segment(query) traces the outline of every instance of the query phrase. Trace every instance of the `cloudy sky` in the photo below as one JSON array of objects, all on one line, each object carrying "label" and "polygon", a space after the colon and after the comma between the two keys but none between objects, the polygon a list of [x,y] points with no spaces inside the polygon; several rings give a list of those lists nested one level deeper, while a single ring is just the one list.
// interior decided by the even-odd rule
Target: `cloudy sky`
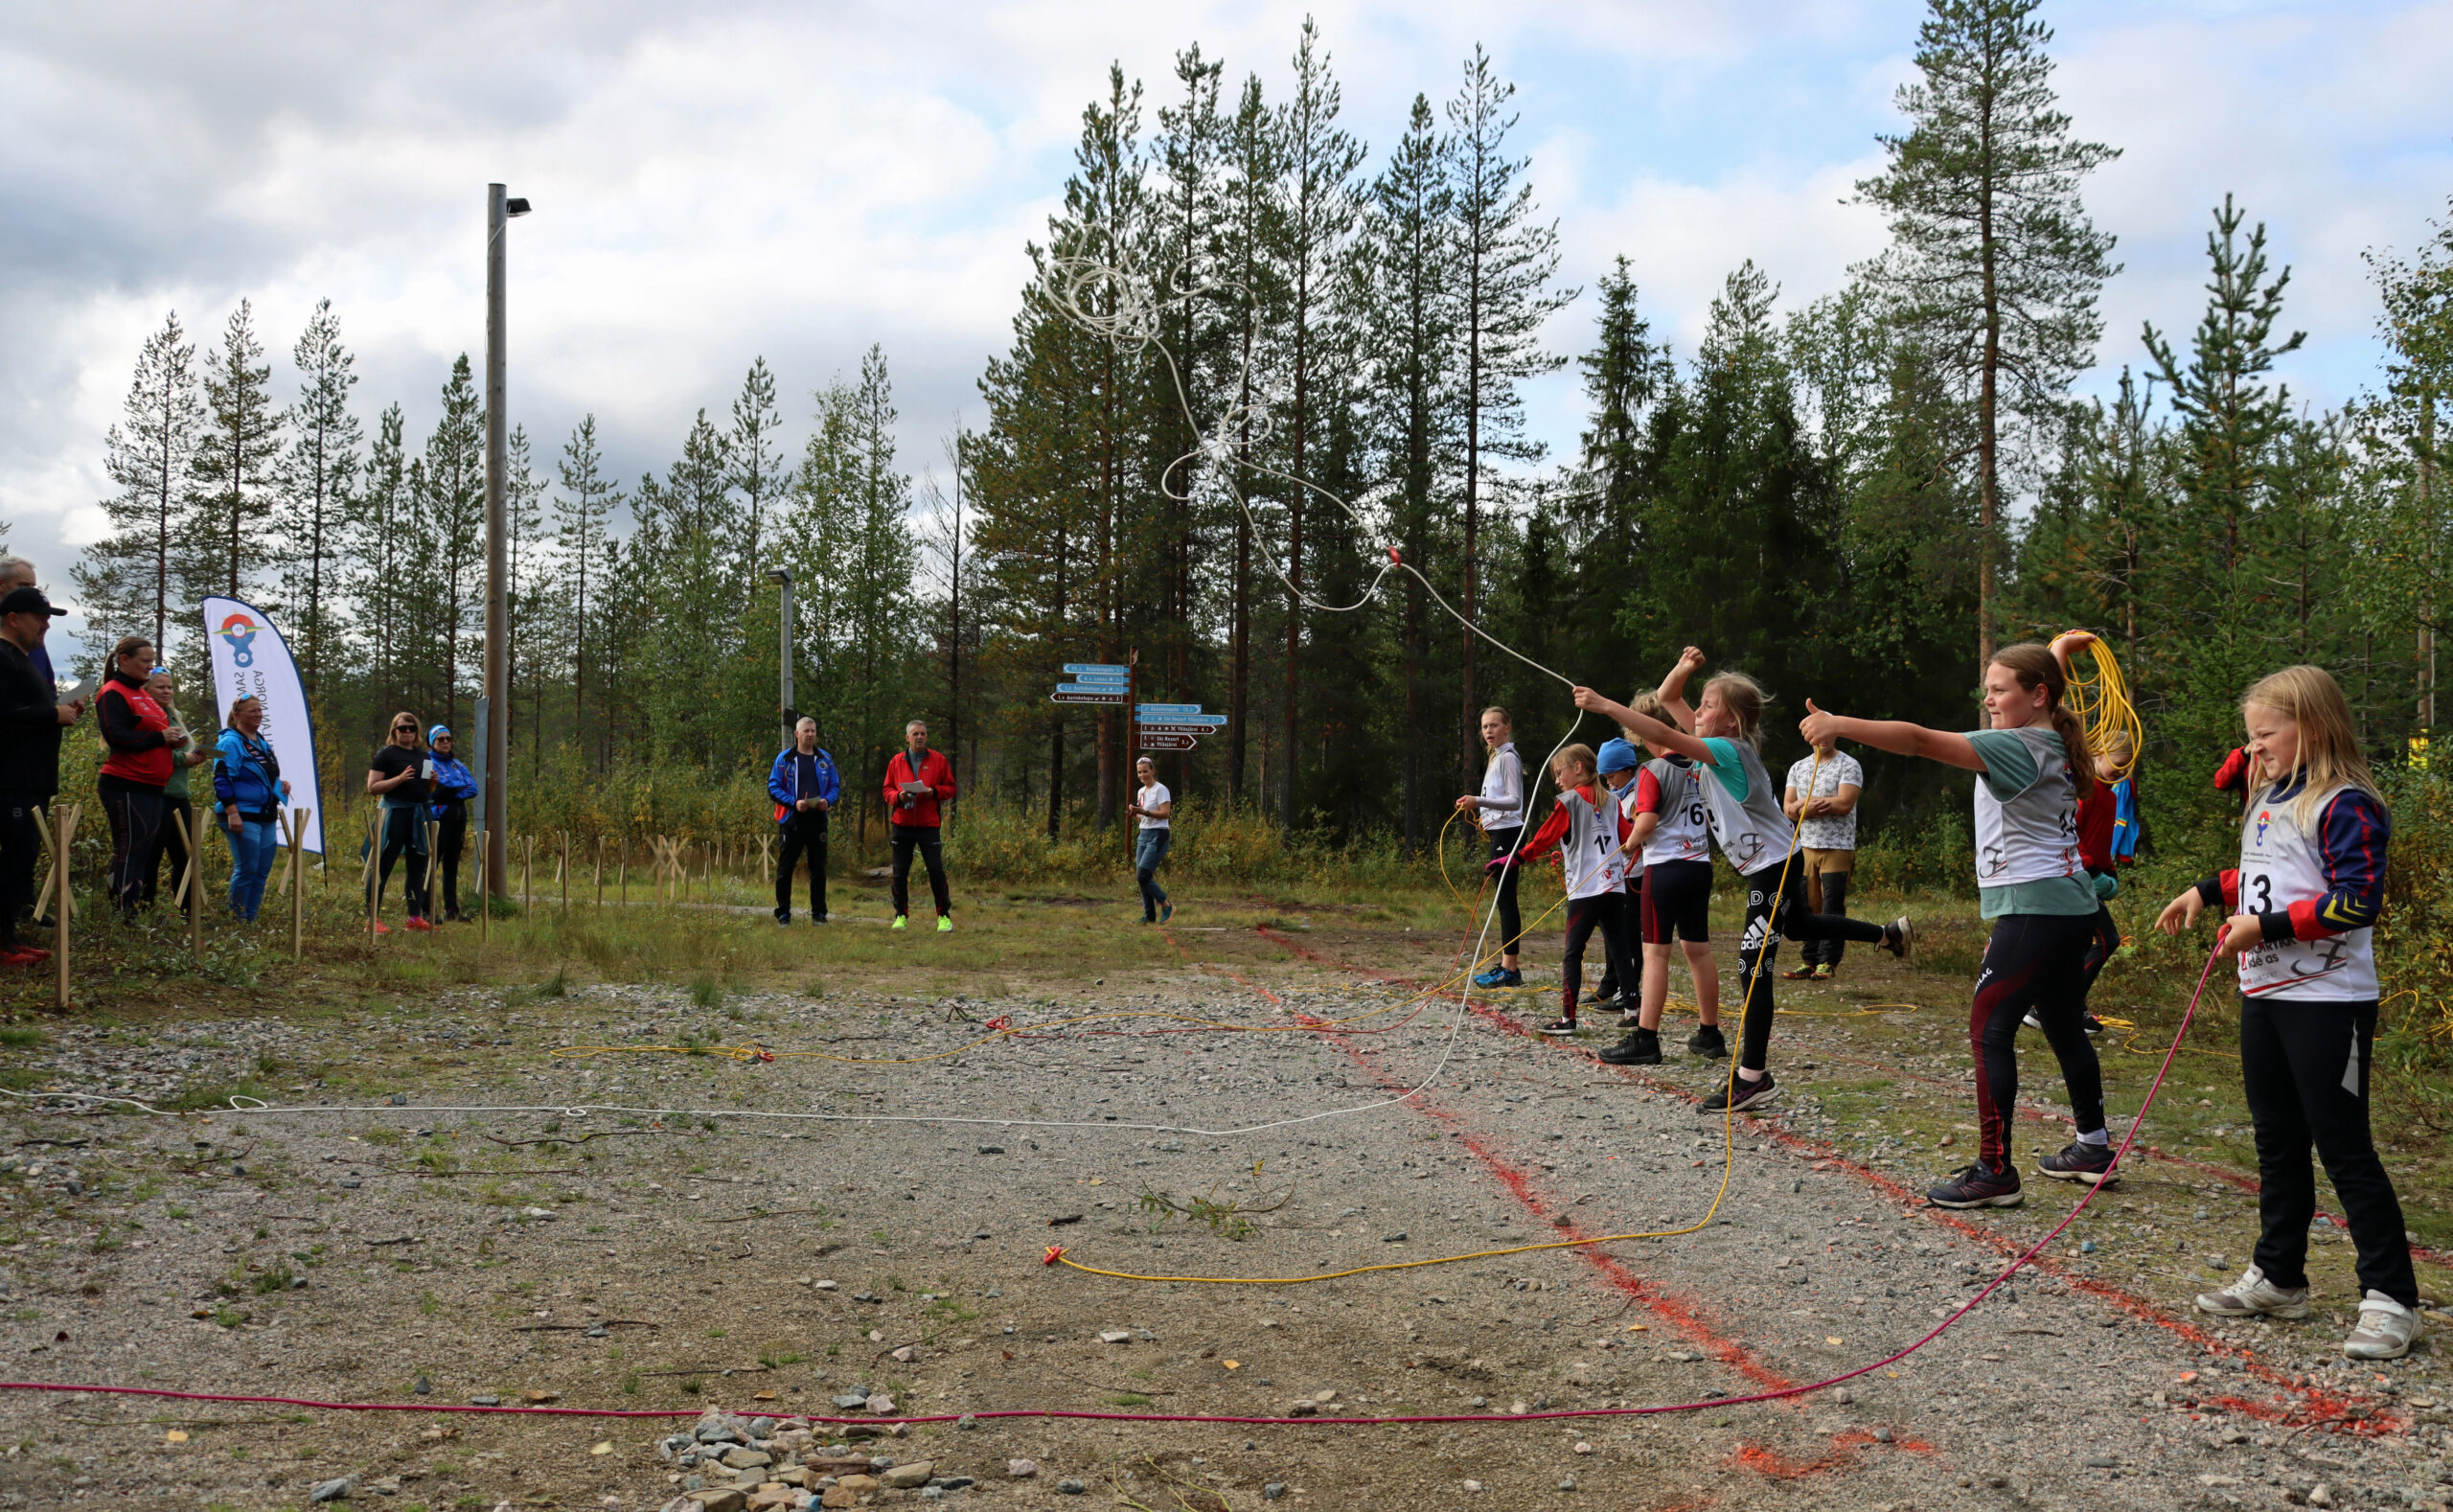
[{"label": "cloudy sky", "polygon": [[[1417,91],[1444,100],[1477,41],[1519,85],[1519,139],[1577,285],[1626,254],[1661,332],[1686,352],[1725,271],[1751,255],[1798,301],[1835,287],[1881,236],[1849,186],[1876,167],[1922,8],[1909,0],[1552,0],[1547,4],[965,4],[549,3],[55,5],[5,0],[0,30],[0,520],[61,592],[76,549],[103,533],[103,435],[121,409],[137,348],[172,309],[205,341],[250,297],[286,390],[288,346],[318,297],[332,298],[359,358],[363,415],[400,399],[414,429],[430,424],[450,358],[483,348],[483,188],[498,178],[538,207],[513,229],[513,412],[549,452],[591,410],[624,476],[666,464],[697,408],[725,406],[753,356],[768,357],[799,424],[811,391],[881,342],[893,364],[909,462],[925,462],[957,414],[977,419],[976,374],[1007,337],[1024,250],[1056,203],[1082,112],[1113,59],[1163,98],[1174,53],[1192,42],[1278,92],[1301,17],[1317,14],[1345,92],[1347,125],[1381,154]],[[2311,401],[2335,403],[2369,383],[2376,358],[2363,250],[2412,248],[2453,194],[2453,2],[2055,0],[2060,90],[2082,133],[2124,149],[2088,192],[2127,269],[2108,291],[2104,372],[2141,359],[2141,321],[2186,330],[2196,318],[2209,206],[2235,192],[2294,271],[2288,320],[2311,334],[2284,375]],[[1579,419],[1571,376],[1532,392],[1536,432],[1569,447]],[[1579,350],[1593,313],[1589,296],[1556,318],[1554,346]]]}]

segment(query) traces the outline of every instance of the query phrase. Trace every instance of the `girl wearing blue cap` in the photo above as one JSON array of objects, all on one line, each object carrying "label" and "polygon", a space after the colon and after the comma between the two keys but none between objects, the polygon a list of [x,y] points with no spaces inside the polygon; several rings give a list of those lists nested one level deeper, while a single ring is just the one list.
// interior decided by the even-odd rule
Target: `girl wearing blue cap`
[{"label": "girl wearing blue cap", "polygon": [[468,825],[468,804],[478,796],[478,787],[470,768],[456,758],[454,736],[448,727],[439,722],[430,727],[427,739],[434,770],[428,810],[437,826],[437,861],[444,920],[458,922],[465,918],[458,905],[457,880]]},{"label": "girl wearing blue cap", "polygon": [[1579,743],[1563,748],[1552,758],[1550,773],[1560,791],[1555,808],[1541,829],[1517,849],[1489,860],[1485,870],[1494,877],[1547,855],[1554,844],[1560,849],[1568,908],[1561,1018],[1543,1026],[1543,1033],[1565,1038],[1576,1032],[1583,950],[1596,928],[1600,931],[1609,964],[1622,982],[1638,979],[1628,950],[1622,904],[1624,876],[1617,802],[1597,780],[1595,753]]}]

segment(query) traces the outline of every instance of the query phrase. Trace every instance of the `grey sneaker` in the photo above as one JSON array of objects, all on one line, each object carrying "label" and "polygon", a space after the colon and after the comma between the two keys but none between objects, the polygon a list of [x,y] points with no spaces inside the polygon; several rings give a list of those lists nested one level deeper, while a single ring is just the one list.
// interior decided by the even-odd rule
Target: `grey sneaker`
[{"label": "grey sneaker", "polygon": [[2220,1317],[2236,1317],[2263,1316],[2288,1319],[2305,1318],[2309,1310],[2309,1288],[2283,1289],[2269,1282],[2260,1268],[2252,1264],[2237,1281],[2218,1291],[2201,1294],[2194,1300],[2199,1311]]},{"label": "grey sneaker", "polygon": [[1912,927],[1911,920],[1906,916],[1901,916],[1891,924],[1884,927],[1884,936],[1878,946],[1897,958],[1905,959],[1910,952]]},{"label": "grey sneaker", "polygon": [[2419,1331],[2419,1319],[2416,1313],[2382,1294],[2373,1290],[2367,1292],[2360,1307],[2358,1325],[2342,1345],[2345,1356],[2357,1360],[2391,1360],[2406,1356]]}]

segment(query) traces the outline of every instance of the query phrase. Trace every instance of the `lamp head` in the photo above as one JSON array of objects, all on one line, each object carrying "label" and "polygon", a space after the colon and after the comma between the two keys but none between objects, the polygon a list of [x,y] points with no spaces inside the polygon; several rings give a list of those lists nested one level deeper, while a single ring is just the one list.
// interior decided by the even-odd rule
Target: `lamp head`
[{"label": "lamp head", "polygon": [[504,210],[507,218],[517,218],[531,213],[531,203],[526,197],[512,197],[505,200]]}]

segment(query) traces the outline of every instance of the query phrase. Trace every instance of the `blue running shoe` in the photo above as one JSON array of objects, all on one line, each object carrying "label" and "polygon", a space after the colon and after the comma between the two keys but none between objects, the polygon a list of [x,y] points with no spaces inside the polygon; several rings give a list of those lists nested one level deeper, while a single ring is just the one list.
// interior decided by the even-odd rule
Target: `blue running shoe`
[{"label": "blue running shoe", "polygon": [[1495,966],[1472,977],[1472,984],[1478,988],[1492,989],[1506,986],[1521,985],[1521,976],[1519,973]]}]

